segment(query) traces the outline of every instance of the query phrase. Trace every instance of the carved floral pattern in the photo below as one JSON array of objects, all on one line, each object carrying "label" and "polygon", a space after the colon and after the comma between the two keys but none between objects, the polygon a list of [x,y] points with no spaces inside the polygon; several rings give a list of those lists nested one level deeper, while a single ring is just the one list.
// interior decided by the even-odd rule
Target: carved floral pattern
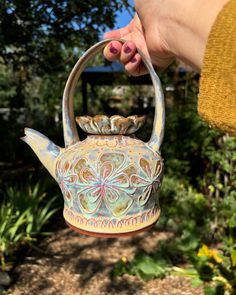
[{"label": "carved floral pattern", "polygon": [[108,209],[115,216],[119,216],[125,213],[129,209],[133,202],[131,195],[135,192],[135,188],[131,188],[129,178],[125,171],[128,165],[124,155],[117,153],[106,153],[101,156],[97,163],[96,167],[89,166],[85,159],[81,159],[76,163],[75,169],[78,174],[80,186],[77,193],[78,199],[82,210],[88,213],[92,213],[96,212],[103,202]]},{"label": "carved floral pattern", "polygon": [[70,165],[68,161],[65,161],[63,165],[58,165],[58,174],[57,172],[58,180],[59,184],[66,201],[68,202],[69,207],[72,207],[73,205],[73,195],[71,189],[72,185],[75,185],[77,180],[77,175],[75,174],[71,174],[71,172]]},{"label": "carved floral pattern", "polygon": [[133,174],[131,177],[131,183],[132,183],[134,187],[143,189],[142,193],[138,199],[140,205],[142,206],[146,204],[149,199],[152,192],[157,192],[160,186],[161,182],[160,175],[161,177],[162,167],[162,163],[161,161],[157,161],[155,167],[156,168],[152,170],[148,161],[143,158],[141,158],[139,162],[139,165],[143,174],[143,176],[141,176],[141,172],[138,176],[138,174]]},{"label": "carved floral pattern", "polygon": [[103,215],[107,210],[115,217],[123,216],[132,206],[134,202],[140,206],[145,206],[152,194],[158,190],[161,181],[162,165],[162,161],[158,159],[153,166],[153,161],[142,158],[136,163],[130,164],[126,154],[114,152],[102,153],[99,158],[92,161],[86,158],[86,156],[78,158],[73,161],[68,161],[58,160],[57,171],[58,180],[66,202],[70,208],[74,207],[76,202],[82,212],[93,215],[97,213]]}]

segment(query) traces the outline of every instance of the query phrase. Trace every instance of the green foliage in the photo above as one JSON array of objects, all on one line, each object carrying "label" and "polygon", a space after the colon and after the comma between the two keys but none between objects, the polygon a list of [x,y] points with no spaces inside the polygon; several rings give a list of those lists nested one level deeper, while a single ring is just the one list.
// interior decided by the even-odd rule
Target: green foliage
[{"label": "green foliage", "polygon": [[128,273],[133,275],[137,275],[141,277],[142,279],[147,280],[154,278],[164,278],[165,276],[168,272],[168,266],[165,260],[162,259],[157,262],[155,259],[144,253],[141,253],[135,257],[133,261],[129,262],[128,262],[126,258],[124,257],[116,264],[112,272],[112,275],[123,275],[124,273]]},{"label": "green foliage", "polygon": [[13,249],[15,249],[18,244],[24,239],[25,235],[24,231],[22,229],[26,221],[26,212],[24,212],[20,215],[16,212],[14,212],[14,210],[10,203],[6,204],[2,204],[0,210],[0,248],[1,266],[4,270],[5,266],[5,256],[11,254],[12,254]]},{"label": "green foliage", "polygon": [[145,279],[170,274],[191,278],[193,286],[204,284],[204,293],[218,295],[226,293],[235,294],[236,284],[236,175],[236,138],[209,128],[198,116],[196,108],[197,86],[197,77],[191,74],[182,76],[176,72],[174,77],[167,73],[163,78],[165,85],[174,85],[174,93],[166,93],[167,101],[166,130],[164,143],[162,149],[162,154],[165,160],[165,174],[162,187],[159,195],[162,212],[161,218],[157,225],[157,229],[172,232],[172,237],[158,244],[154,253],[137,253],[134,259],[125,265],[119,262],[121,273],[127,272],[141,276]]},{"label": "green foliage", "polygon": [[[41,73],[56,71],[64,69],[64,64],[70,59],[71,49],[84,47],[92,44],[98,40],[99,34],[108,27],[114,27],[116,13],[122,8],[122,2],[118,1],[99,1],[95,0],[79,1],[44,1],[2,0],[0,3],[0,28],[1,32],[0,47],[0,55],[5,62],[13,64],[15,69],[19,69],[27,78],[29,65],[34,67],[34,70]],[[65,48],[69,51],[65,54]]]},{"label": "green foliage", "polygon": [[143,254],[143,255],[136,256],[132,263],[131,269],[131,273],[134,274],[138,275],[144,279],[151,279],[155,277],[160,278],[164,278],[166,274],[167,270],[166,264],[165,261],[161,263],[160,261],[156,264],[156,260],[151,257],[147,255]]},{"label": "green foliage", "polygon": [[34,185],[30,183],[28,183],[22,186],[11,186],[6,189],[4,200],[0,206],[0,247],[1,267],[2,269],[6,268],[6,258],[13,255],[14,251],[16,251],[20,245],[28,243],[29,244],[35,242],[38,235],[44,235],[48,233],[43,228],[53,214],[58,210],[55,206],[56,202],[56,196],[48,198],[42,183],[39,182]]},{"label": "green foliage", "polygon": [[[91,45],[97,42],[104,30],[114,26],[117,13],[122,9],[123,5],[122,1],[100,1],[96,0],[80,1],[47,1],[1,0],[0,5],[0,93],[1,97],[0,108],[0,132],[2,136],[0,151],[0,161],[8,162],[24,160],[26,162],[31,161],[31,154],[27,148],[23,149],[23,144],[19,140],[25,126],[32,127],[41,131],[49,130],[48,136],[55,135],[61,126],[59,124],[61,116],[61,100],[64,86],[70,71],[82,52]],[[62,141],[59,136],[58,142]]]}]

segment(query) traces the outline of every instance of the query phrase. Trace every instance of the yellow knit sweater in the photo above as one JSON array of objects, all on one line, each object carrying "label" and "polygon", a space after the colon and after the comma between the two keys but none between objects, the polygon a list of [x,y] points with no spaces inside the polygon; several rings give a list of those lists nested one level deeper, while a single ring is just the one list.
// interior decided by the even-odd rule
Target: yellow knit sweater
[{"label": "yellow knit sweater", "polygon": [[200,82],[200,89],[198,99],[198,111],[202,118],[208,122],[210,126],[221,129],[223,131],[236,135],[236,0],[232,0],[227,3],[219,14],[213,26],[209,36],[206,48]]}]

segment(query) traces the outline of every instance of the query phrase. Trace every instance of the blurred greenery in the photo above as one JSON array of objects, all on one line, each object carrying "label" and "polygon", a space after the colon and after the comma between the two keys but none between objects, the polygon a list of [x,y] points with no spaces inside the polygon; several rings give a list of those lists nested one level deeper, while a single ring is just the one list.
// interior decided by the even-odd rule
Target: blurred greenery
[{"label": "blurred greenery", "polygon": [[[8,262],[14,263],[14,253],[23,245],[36,246],[35,242],[40,236],[48,232],[48,223],[58,207],[62,207],[62,198],[58,189],[32,152],[19,138],[23,133],[24,126],[32,127],[44,133],[57,144],[63,146],[61,119],[61,98],[66,80],[73,65],[84,50],[99,40],[100,35],[105,28],[114,26],[116,13],[125,5],[122,1],[35,1],[10,1],[2,0],[0,4],[0,132],[1,136],[0,155],[0,245],[1,267],[8,270]],[[184,71],[177,65],[173,65],[161,75],[166,99],[166,129],[162,152],[165,162],[165,175],[159,197],[162,210],[161,218],[157,225],[157,230],[172,233],[168,239],[159,243],[153,253],[138,252],[132,261],[124,257],[114,266],[113,275],[128,273],[139,276],[144,279],[161,278],[169,274],[189,277],[192,281],[193,286],[204,285],[205,294],[222,294],[226,291],[235,295],[236,280],[236,139],[211,128],[205,124],[197,114],[198,75]],[[147,118],[145,126],[137,133],[138,137],[147,141],[151,133],[154,110],[153,105],[153,92],[148,85],[139,86],[123,85],[125,75],[109,86],[89,85],[88,90],[89,114],[103,113],[128,115],[144,113]],[[79,83],[75,99],[76,113],[82,109],[81,83]],[[105,63],[100,55],[89,65]]]},{"label": "blurred greenery", "polygon": [[[9,269],[8,263],[14,260],[16,251],[23,245],[27,244],[35,248],[37,239],[48,231],[48,222],[57,210],[62,207],[62,200],[59,188],[51,180],[31,151],[20,139],[25,126],[32,127],[45,133],[58,144],[62,146],[61,103],[63,89],[70,71],[80,55],[91,45],[97,42],[104,30],[114,26],[117,13],[123,8],[125,1],[99,1],[95,0],[81,1],[48,1],[2,0],[0,4],[0,130],[1,137],[0,154],[0,247],[1,269]],[[81,106],[81,95],[77,94],[75,100],[77,104]]]},{"label": "blurred greenery", "polygon": [[4,201],[1,203],[0,212],[0,257],[1,263],[0,265],[3,271],[10,268],[11,264],[8,260],[6,263],[6,257],[11,257],[19,247],[25,244],[33,245],[32,243],[36,241],[38,236],[48,234],[44,226],[55,213],[58,209],[56,205],[57,204],[56,199],[57,200],[56,196],[51,195],[50,198],[47,194],[48,187],[45,187],[39,180],[36,184],[32,184],[32,181],[29,180],[25,183],[21,184],[17,184],[13,186],[7,186],[4,191],[5,195]]},{"label": "blurred greenery", "polygon": [[[78,57],[91,45],[97,42],[104,30],[114,26],[116,14],[123,8],[123,1],[100,1],[96,0],[80,1],[75,0],[71,1],[41,1],[33,0],[29,1],[21,0],[14,1],[2,0],[0,4],[0,91],[1,97],[0,106],[1,112],[0,129],[3,140],[0,152],[0,160],[17,161],[25,157],[31,157],[24,152],[22,143],[18,139],[25,125],[43,131],[48,130],[48,136],[54,136],[59,134],[59,120],[55,121],[60,115],[61,98],[68,75]],[[18,149],[22,149],[23,154],[19,157]],[[58,137],[59,144],[62,138]]]},{"label": "blurred greenery", "polygon": [[182,74],[178,67],[173,66],[172,71],[165,72],[162,76],[163,85],[168,85],[165,90],[172,89],[165,92],[167,109],[165,138],[162,148],[162,155],[165,161],[165,174],[159,195],[162,212],[161,217],[157,225],[157,230],[166,231],[172,234],[169,239],[159,242],[154,253],[147,253],[142,250],[136,254],[133,260],[120,260],[114,268],[112,275],[121,275],[125,273],[138,275],[144,279],[160,278],[169,274],[188,277],[191,279],[193,287],[203,284],[205,294],[235,294],[236,286],[236,173],[236,138],[209,128],[199,117],[197,113],[197,103],[198,77],[191,73]]}]

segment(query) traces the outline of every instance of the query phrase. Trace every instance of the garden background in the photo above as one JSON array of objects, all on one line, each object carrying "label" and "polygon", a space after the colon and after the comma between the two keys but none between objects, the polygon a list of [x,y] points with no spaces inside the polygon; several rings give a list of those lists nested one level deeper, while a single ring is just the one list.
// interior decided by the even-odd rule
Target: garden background
[{"label": "garden background", "polygon": [[[116,16],[125,10],[134,13],[128,1],[99,1],[95,0],[79,1],[0,0],[0,132],[1,136],[0,155],[0,293],[5,291],[9,294],[38,294],[32,289],[42,277],[34,273],[34,284],[24,274],[24,284],[29,285],[26,292],[19,279],[30,256],[40,265],[39,261],[51,255],[42,250],[51,238],[66,240],[72,237],[75,244],[80,243],[89,249],[85,239],[65,228],[62,217],[63,202],[61,192],[52,178],[42,166],[29,147],[20,140],[25,126],[34,128],[46,135],[58,145],[63,146],[61,115],[61,100],[64,86],[70,71],[80,55],[88,48],[102,38],[102,33],[116,25]],[[91,270],[85,268],[86,260],[81,266],[87,273],[91,272],[91,277],[104,269],[104,248],[108,247],[113,257],[109,263],[109,272],[105,273],[114,286],[92,294],[194,294],[183,292],[187,288],[197,288],[196,294],[236,294],[236,139],[211,128],[198,117],[197,110],[198,75],[182,69],[179,64],[175,64],[160,74],[166,98],[166,129],[162,152],[165,163],[165,175],[160,193],[161,218],[153,230],[137,238],[121,241],[93,241],[98,255]],[[109,111],[127,115],[137,112],[147,114],[147,123],[136,136],[144,140],[149,138],[153,117],[152,91],[146,86],[126,86],[121,92],[113,91],[121,86],[126,73],[109,86],[99,86],[93,85],[88,87],[88,102],[90,115],[105,113]],[[181,278],[187,278],[189,285],[185,287],[184,282],[177,293],[158,291],[149,282],[163,281],[169,277],[174,277],[183,282]],[[76,115],[81,115],[82,106],[81,83],[79,83],[75,101]],[[127,247],[126,242],[133,247],[132,254],[119,250],[115,256],[114,248]],[[108,64],[100,54],[89,66]],[[132,278],[132,284],[127,284],[122,290],[118,287],[127,279]],[[78,279],[82,291],[77,294],[90,294]],[[55,294],[47,288],[41,294]],[[73,259],[81,261],[75,250]],[[67,294],[65,290],[57,290],[57,294]],[[33,271],[33,265],[28,265],[27,271]],[[76,278],[76,272],[72,272],[71,277]],[[135,282],[142,284],[134,288]],[[66,263],[62,258],[59,265]],[[144,242],[151,246],[145,248]]]}]

